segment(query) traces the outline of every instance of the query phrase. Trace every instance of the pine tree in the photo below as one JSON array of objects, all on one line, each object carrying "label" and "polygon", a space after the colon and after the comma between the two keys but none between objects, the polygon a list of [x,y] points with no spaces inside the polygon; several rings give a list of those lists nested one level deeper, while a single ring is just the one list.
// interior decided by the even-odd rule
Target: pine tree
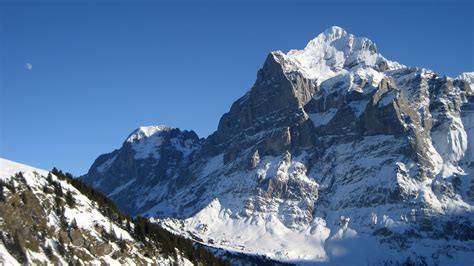
[{"label": "pine tree", "polygon": [[25,192],[22,192],[20,195],[20,197],[22,201],[25,205],[28,204],[28,200]]},{"label": "pine tree", "polygon": [[73,229],[77,229],[78,228],[76,219],[74,217],[70,224],[70,228]]},{"label": "pine tree", "polygon": [[55,209],[56,215],[57,213],[58,217],[61,212],[61,208],[63,204],[62,201],[61,197],[59,197],[56,193],[54,196]]},{"label": "pine tree", "polygon": [[10,184],[9,186],[12,194],[15,194],[16,193],[16,189],[14,180],[12,179],[10,180]]},{"label": "pine tree", "polygon": [[75,206],[75,200],[70,190],[68,190],[65,197],[67,205],[71,208],[74,208]]},{"label": "pine tree", "polygon": [[60,255],[64,256],[66,255],[66,251],[65,244],[62,238],[60,236],[59,240],[59,244],[58,242],[56,246],[57,248],[57,250]]},{"label": "pine tree", "polygon": [[116,234],[112,223],[110,223],[109,226],[110,235],[109,238],[112,242],[115,242],[117,240],[117,236]]},{"label": "pine tree", "polygon": [[44,254],[51,260],[54,256],[53,250],[52,250],[51,246],[48,245],[48,246],[43,247]]},{"label": "pine tree", "polygon": [[48,183],[48,184],[52,184],[53,182],[52,176],[51,172],[48,172],[47,179],[46,179]]},{"label": "pine tree", "polygon": [[65,218],[64,208],[61,208],[61,212],[59,216],[60,224],[61,228],[65,230],[67,230],[69,226],[69,224],[66,217]]},{"label": "pine tree", "polygon": [[126,228],[128,232],[131,232],[131,227],[130,222],[128,219],[126,223]]},{"label": "pine tree", "polygon": [[63,193],[61,185],[59,182],[53,182],[54,190],[54,191],[56,195],[56,196],[61,197],[63,196]]},{"label": "pine tree", "polygon": [[144,228],[140,220],[136,220],[135,223],[134,231],[135,235],[139,240],[144,241],[145,239],[145,233]]},{"label": "pine tree", "polygon": [[24,248],[25,242],[23,236],[17,232],[14,236],[13,241],[13,245],[11,245],[11,248],[18,262],[22,263],[26,263],[27,259],[26,253]]},{"label": "pine tree", "polygon": [[126,253],[128,248],[127,249],[127,244],[125,240],[124,240],[121,235],[119,242],[118,240],[118,245],[120,249],[121,253]]},{"label": "pine tree", "polygon": [[0,200],[1,202],[5,202],[6,200],[5,192],[4,191],[4,186],[2,182],[0,185]]},{"label": "pine tree", "polygon": [[16,173],[15,176],[16,179],[23,183],[26,183],[26,181],[24,177],[23,172],[19,171],[21,172]]}]

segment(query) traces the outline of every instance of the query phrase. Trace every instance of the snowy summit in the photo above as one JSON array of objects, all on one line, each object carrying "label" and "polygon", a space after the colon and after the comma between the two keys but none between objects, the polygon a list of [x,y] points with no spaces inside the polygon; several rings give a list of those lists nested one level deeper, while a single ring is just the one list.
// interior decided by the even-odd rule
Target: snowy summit
[{"label": "snowy summit", "polygon": [[164,125],[159,125],[155,126],[142,126],[137,129],[133,132],[130,135],[126,140],[126,142],[131,142],[129,143],[136,141],[146,138],[148,138],[158,133],[171,130],[174,128]]},{"label": "snowy summit", "polygon": [[402,67],[402,65],[385,59],[377,50],[375,43],[364,37],[357,37],[348,33],[344,29],[334,26],[325,31],[309,42],[303,50],[292,50],[285,54],[280,51],[273,52],[274,56],[279,59],[284,66],[286,72],[297,71],[301,71],[308,79],[315,79],[320,83],[329,78],[341,74],[345,74],[351,72],[366,72],[366,75],[373,76],[386,70],[392,70]]}]

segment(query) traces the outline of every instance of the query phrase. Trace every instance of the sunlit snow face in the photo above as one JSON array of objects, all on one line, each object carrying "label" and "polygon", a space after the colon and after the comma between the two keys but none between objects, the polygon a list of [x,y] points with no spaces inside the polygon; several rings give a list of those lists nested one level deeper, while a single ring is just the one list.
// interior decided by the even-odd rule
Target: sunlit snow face
[{"label": "sunlit snow face", "polygon": [[388,69],[395,69],[403,66],[395,62],[392,62],[384,58],[377,50],[375,43],[364,37],[357,37],[338,27],[333,27],[318,35],[315,39],[311,40],[303,50],[290,50],[286,55],[282,52],[273,52],[279,62],[283,63],[286,72],[298,71],[306,77],[310,79],[316,79],[319,84],[333,77],[351,72],[357,72],[358,75],[376,82],[380,80],[383,75],[376,70],[379,63],[384,61],[387,65]]}]

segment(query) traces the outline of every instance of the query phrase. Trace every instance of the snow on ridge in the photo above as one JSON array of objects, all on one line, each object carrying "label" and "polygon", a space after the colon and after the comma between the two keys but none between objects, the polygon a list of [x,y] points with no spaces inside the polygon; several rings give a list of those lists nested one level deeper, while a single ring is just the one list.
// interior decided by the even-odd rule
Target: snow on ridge
[{"label": "snow on ridge", "polygon": [[474,71],[472,72],[465,72],[456,77],[457,79],[461,79],[467,81],[471,87],[472,88],[474,89]]},{"label": "snow on ridge", "polygon": [[159,149],[158,147],[163,143],[163,138],[161,133],[170,131],[175,128],[164,125],[158,125],[154,126],[142,126],[137,129],[129,135],[125,142],[131,144],[135,152],[134,159],[145,159],[151,156],[157,160],[160,158]]},{"label": "snow on ridge", "polygon": [[1,158],[0,159],[0,179],[6,180],[7,179],[19,172],[36,172],[41,175],[47,175],[49,171],[44,170],[15,162],[7,159]]},{"label": "snow on ridge", "polygon": [[175,128],[164,125],[156,125],[154,126],[141,126],[130,134],[126,141],[130,143],[144,138],[148,138],[158,133],[169,131]]},{"label": "snow on ridge", "polygon": [[117,194],[119,193],[126,188],[136,181],[135,177],[134,179],[132,179],[126,183],[117,187],[111,192],[106,196],[111,197],[112,197],[112,196]]}]

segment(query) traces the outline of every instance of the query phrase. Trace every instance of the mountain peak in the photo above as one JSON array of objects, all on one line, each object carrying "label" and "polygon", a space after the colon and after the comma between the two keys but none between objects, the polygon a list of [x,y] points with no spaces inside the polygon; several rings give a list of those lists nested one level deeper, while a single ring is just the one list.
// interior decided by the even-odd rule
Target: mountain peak
[{"label": "mountain peak", "polygon": [[327,30],[323,33],[330,34],[336,34],[343,35],[347,34],[347,31],[341,27],[337,26],[331,26],[330,28],[326,29]]},{"label": "mountain peak", "polygon": [[332,26],[324,31],[324,32],[319,34],[317,37],[318,38],[323,38],[323,37],[327,40],[333,40],[338,39],[348,34],[346,30],[338,26]]},{"label": "mountain peak", "polygon": [[286,73],[297,72],[302,73],[306,78],[316,80],[318,84],[328,79],[341,74],[356,73],[361,75],[368,79],[372,78],[387,70],[397,69],[403,67],[401,64],[387,60],[379,53],[374,42],[365,37],[358,37],[345,31],[344,29],[337,26],[333,26],[321,33],[315,38],[310,41],[303,50],[291,50],[286,54],[280,51],[276,51],[272,53],[277,62],[281,64]]},{"label": "mountain peak", "polygon": [[365,37],[358,37],[354,35],[349,33],[341,27],[336,26],[332,26],[321,33],[315,38],[308,43],[304,50],[315,50],[315,48],[320,50],[325,47],[326,46],[331,46],[342,52],[349,53],[359,50],[367,50],[373,53],[377,53],[376,44],[369,39]]},{"label": "mountain peak", "polygon": [[171,130],[175,128],[173,128],[165,125],[155,125],[151,126],[141,126],[135,130],[130,134],[126,140],[126,142],[133,142],[141,139],[150,137],[158,133],[162,132],[166,132]]}]

